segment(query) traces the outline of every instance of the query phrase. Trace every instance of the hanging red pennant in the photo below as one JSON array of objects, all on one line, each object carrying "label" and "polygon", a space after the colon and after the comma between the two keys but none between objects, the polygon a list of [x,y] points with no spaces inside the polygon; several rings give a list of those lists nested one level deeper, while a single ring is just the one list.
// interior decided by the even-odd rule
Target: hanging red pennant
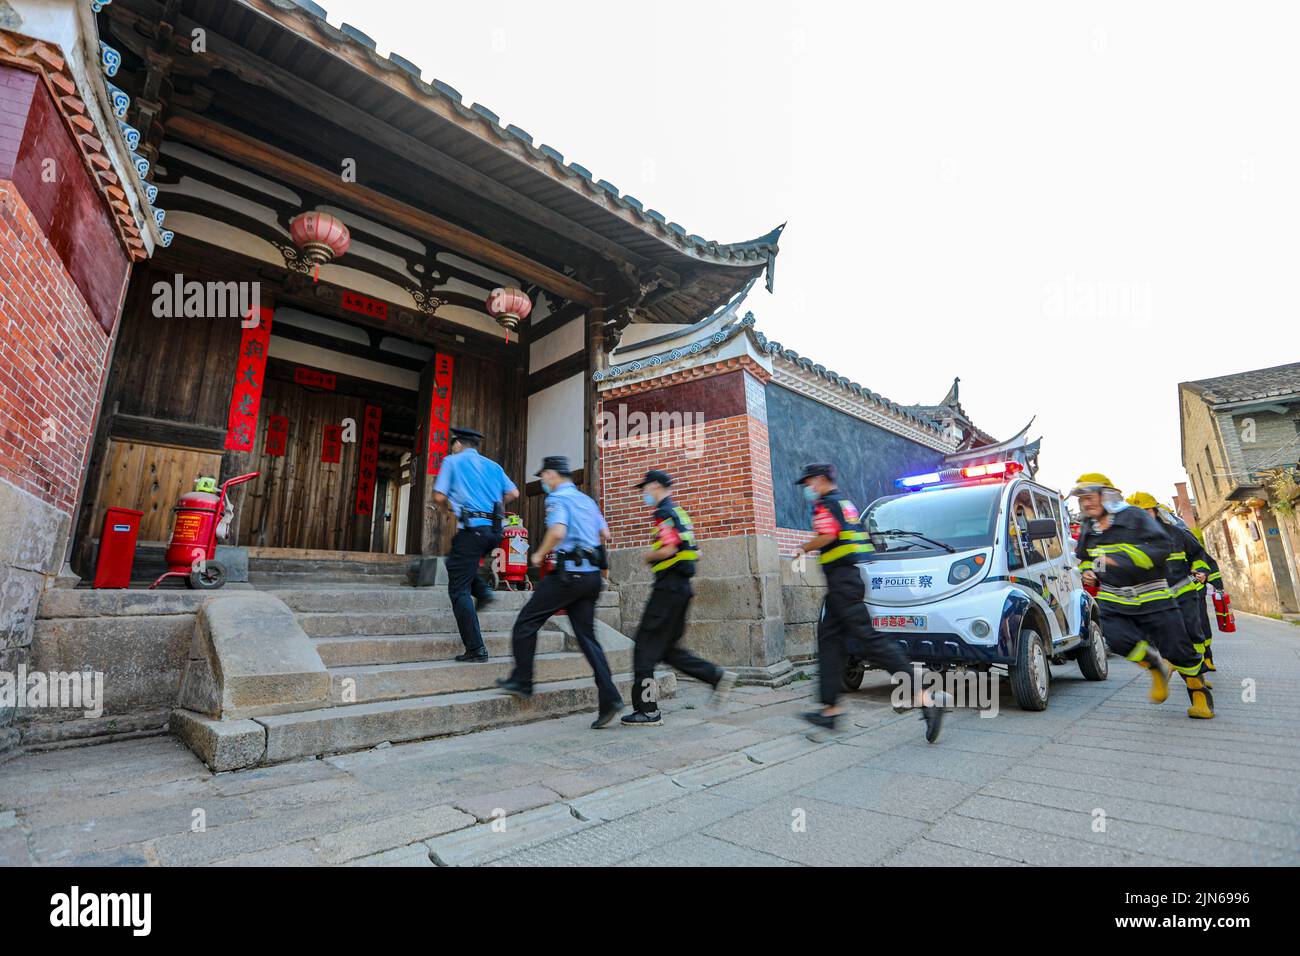
[{"label": "hanging red pennant", "polygon": [[232,393],[228,419],[228,428],[224,448],[233,451],[252,451],[256,435],[258,416],[264,381],[273,309],[261,307],[256,325],[249,327],[247,322],[242,330],[234,386]]},{"label": "hanging red pennant", "polygon": [[340,463],[342,448],[342,425],[324,425],[320,461],[324,463]]},{"label": "hanging red pennant", "polygon": [[272,457],[283,457],[286,451],[288,428],[288,417],[275,415],[269,418],[264,450],[265,454]]}]

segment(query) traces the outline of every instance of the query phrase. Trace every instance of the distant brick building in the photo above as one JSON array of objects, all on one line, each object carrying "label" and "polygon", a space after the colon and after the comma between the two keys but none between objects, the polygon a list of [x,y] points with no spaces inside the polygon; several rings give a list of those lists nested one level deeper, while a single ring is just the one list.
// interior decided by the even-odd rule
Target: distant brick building
[{"label": "distant brick building", "polygon": [[1300,524],[1283,502],[1281,508],[1267,484],[1270,476],[1300,472],[1300,362],[1179,384],[1182,460],[1195,494],[1196,516],[1208,547],[1220,564],[1226,586],[1237,606],[1261,614],[1300,614]]}]

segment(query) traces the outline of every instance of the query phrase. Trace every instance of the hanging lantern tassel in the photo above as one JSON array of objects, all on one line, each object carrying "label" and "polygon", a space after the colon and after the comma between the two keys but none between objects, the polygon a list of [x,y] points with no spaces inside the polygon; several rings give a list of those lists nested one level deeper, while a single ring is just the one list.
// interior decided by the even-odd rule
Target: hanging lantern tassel
[{"label": "hanging lantern tassel", "polygon": [[313,282],[318,282],[320,266],[344,255],[350,246],[350,233],[346,225],[336,217],[325,212],[311,211],[297,215],[290,223],[290,235],[295,245],[302,253],[304,258],[313,265]]},{"label": "hanging lantern tassel", "polygon": [[489,295],[486,302],[486,311],[505,329],[507,345],[510,340],[510,333],[530,315],[532,307],[531,299],[521,290],[509,287],[494,289]]}]

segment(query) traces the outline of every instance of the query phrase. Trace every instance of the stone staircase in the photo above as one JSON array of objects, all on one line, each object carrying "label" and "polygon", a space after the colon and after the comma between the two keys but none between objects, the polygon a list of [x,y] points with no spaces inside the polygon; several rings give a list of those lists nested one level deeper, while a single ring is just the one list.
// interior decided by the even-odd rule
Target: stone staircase
[{"label": "stone staircase", "polygon": [[[260,727],[253,733],[264,738],[264,752],[253,762],[246,753],[232,760],[222,758],[218,748],[195,747],[216,770],[232,764],[269,763],[479,730],[596,709],[596,691],[589,666],[577,646],[566,617],[552,618],[539,634],[533,698],[522,702],[498,692],[494,681],[512,670],[510,628],[529,594],[498,591],[497,600],[478,614],[490,660],[475,664],[457,663],[453,657],[463,651],[445,589],[319,587],[271,591],[293,611],[329,674],[328,706],[250,718]],[[631,699],[632,643],[612,629],[619,619],[618,593],[602,592],[597,614],[599,635],[624,698]],[[671,696],[676,685],[673,674],[658,674],[661,696]],[[173,720],[173,727],[185,738],[184,716]]]},{"label": "stone staircase", "polygon": [[[178,655],[192,656],[190,637],[204,627],[203,601],[238,601],[251,595],[280,608],[280,617],[269,615],[265,634],[259,626],[233,664],[264,654],[270,666],[264,679],[253,669],[252,678],[272,687],[275,680],[275,650],[292,642],[283,622],[302,646],[305,636],[328,677],[328,691],[283,709],[272,706],[221,718],[176,706],[181,695],[170,693],[171,728],[217,771],[474,731],[596,709],[596,691],[589,666],[579,651],[566,616],[551,618],[538,636],[534,697],[523,702],[500,693],[493,683],[512,669],[510,630],[529,594],[504,592],[478,616],[491,659],[472,665],[452,660],[463,651],[444,586],[422,589],[333,582],[312,587],[224,589],[210,596],[192,592],[65,592],[42,609],[51,617],[36,633],[60,637],[38,654],[44,666],[71,671],[88,665],[106,669],[106,685],[122,688],[129,675],[110,670],[120,661],[134,674],[153,669],[151,658],[180,684]],[[606,590],[597,607],[598,634],[625,700],[631,700],[632,643],[615,629],[619,621],[619,594]],[[661,696],[670,697],[676,688],[673,674],[658,674]],[[114,696],[108,693],[110,712],[100,719],[130,724],[130,714],[114,713]],[[93,659],[82,659],[85,647],[95,647]]]}]

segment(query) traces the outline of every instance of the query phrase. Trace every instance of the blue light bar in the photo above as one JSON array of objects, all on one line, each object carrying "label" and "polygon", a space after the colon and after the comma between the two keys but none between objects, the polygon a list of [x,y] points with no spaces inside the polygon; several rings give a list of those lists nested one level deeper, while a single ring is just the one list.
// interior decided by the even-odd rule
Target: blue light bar
[{"label": "blue light bar", "polygon": [[925,474],[896,479],[896,486],[902,488],[914,488],[932,484],[937,484],[941,482],[942,476],[938,473]]}]

